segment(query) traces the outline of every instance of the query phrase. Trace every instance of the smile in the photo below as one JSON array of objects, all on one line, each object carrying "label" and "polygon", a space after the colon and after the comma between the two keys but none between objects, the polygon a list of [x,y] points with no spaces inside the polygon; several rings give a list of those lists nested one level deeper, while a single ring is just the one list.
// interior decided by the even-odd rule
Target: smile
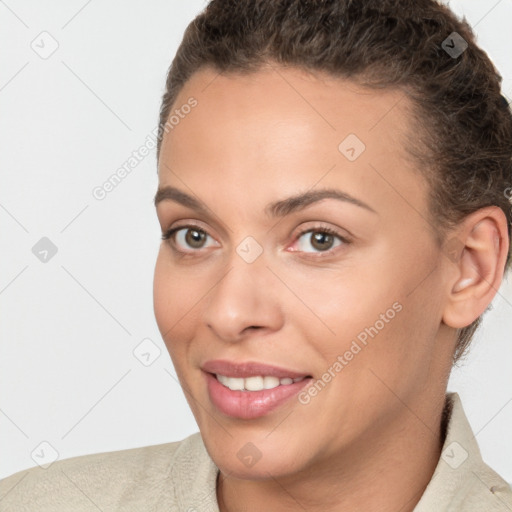
[{"label": "smile", "polygon": [[230,377],[220,374],[202,372],[206,380],[206,387],[211,404],[220,412],[229,417],[244,420],[252,420],[266,415],[290,402],[293,397],[297,395],[314,380],[310,376],[305,376],[292,378],[288,377],[260,376],[238,377]]},{"label": "smile", "polygon": [[307,377],[287,378],[279,378],[272,376],[254,376],[243,378],[224,376],[226,375],[216,374],[217,380],[224,386],[234,391],[236,390],[243,391],[258,391],[275,388],[279,386],[289,385],[293,383],[301,381]]}]

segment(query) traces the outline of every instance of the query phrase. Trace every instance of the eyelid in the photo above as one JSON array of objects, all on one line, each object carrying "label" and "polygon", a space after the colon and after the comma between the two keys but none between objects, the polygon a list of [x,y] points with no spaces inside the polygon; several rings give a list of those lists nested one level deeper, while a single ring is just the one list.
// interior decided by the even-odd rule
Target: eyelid
[{"label": "eyelid", "polygon": [[335,255],[346,246],[353,243],[353,235],[344,235],[337,229],[327,225],[322,224],[321,222],[318,222],[310,226],[301,228],[297,234],[293,235],[293,245],[296,245],[299,241],[301,237],[308,233],[320,232],[321,233],[326,233],[340,240],[341,244],[325,251],[309,252],[292,249],[291,252],[299,252],[307,254],[306,258],[315,259],[329,258]]},{"label": "eyelid", "polygon": [[174,251],[183,254],[188,254],[200,251],[202,249],[192,249],[188,251],[184,251],[179,249],[174,249],[175,243],[175,234],[179,231],[186,229],[190,229],[194,230],[199,231],[206,234],[206,236],[211,238],[218,245],[219,245],[213,236],[209,234],[209,232],[198,224],[190,223],[184,223],[170,228],[162,233],[161,239],[165,241],[169,240],[173,246]]},{"label": "eyelid", "polygon": [[297,233],[293,235],[294,239],[298,238],[304,234],[310,232],[320,232],[324,231],[338,237],[342,240],[347,242],[351,242],[354,237],[348,230],[339,228],[332,227],[330,224],[320,221],[315,222],[313,221],[307,226],[303,226],[298,229]]},{"label": "eyelid", "polygon": [[[345,235],[340,233],[338,229],[332,227],[324,224],[320,220],[315,223],[313,222],[310,226],[301,228],[298,232],[292,235],[293,241],[293,245],[296,245],[302,236],[308,233],[321,232],[326,233],[339,239],[342,243],[335,247],[325,251],[311,252],[302,251],[292,248],[290,252],[295,252],[307,254],[306,258],[315,259],[327,258],[334,255],[342,248],[353,243],[353,234]],[[215,238],[209,234],[208,230],[195,221],[175,226],[162,233],[162,240],[169,240],[171,246],[173,251],[183,256],[192,255],[195,253],[201,253],[204,248],[185,250],[176,248],[175,237],[176,233],[184,229],[190,229],[202,232],[208,237],[214,240],[215,244],[219,245]]]}]

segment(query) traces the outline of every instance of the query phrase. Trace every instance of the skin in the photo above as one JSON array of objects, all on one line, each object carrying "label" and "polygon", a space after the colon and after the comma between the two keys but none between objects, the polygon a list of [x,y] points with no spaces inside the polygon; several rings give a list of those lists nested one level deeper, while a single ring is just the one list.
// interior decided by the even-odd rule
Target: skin
[{"label": "skin", "polygon": [[[448,257],[445,249],[436,243],[434,227],[428,222],[427,185],[406,150],[407,134],[417,134],[410,121],[409,102],[398,90],[373,91],[343,80],[270,64],[251,75],[221,75],[207,68],[195,73],[180,92],[173,109],[185,104],[192,95],[199,104],[164,136],[159,162],[159,187],[174,186],[200,200],[209,209],[210,217],[168,199],[156,205],[161,231],[191,222],[207,233],[206,239],[194,246],[193,231],[181,230],[174,249],[170,239],[161,243],[154,274],[154,305],[156,319],[208,452],[220,470],[216,493],[221,511],[289,510],[328,511],[340,510],[411,511],[418,502],[438,463],[442,447],[441,416],[458,328],[468,325],[483,312],[500,286],[508,245],[505,217],[501,209],[490,207],[471,214],[450,235],[460,241],[459,260]],[[307,405],[294,398],[265,416],[244,421],[221,414],[210,401],[201,365],[211,359],[266,362],[320,378],[349,349],[353,340],[397,302],[403,307]],[[306,191],[334,187],[368,204],[374,212],[349,203],[327,198],[282,218],[269,218],[264,211],[266,204]],[[351,132],[364,142],[366,150],[352,163],[337,148]],[[264,252],[249,264],[235,250],[248,235],[256,239]],[[244,465],[236,454],[249,441],[256,446],[262,456],[251,468]],[[311,236],[323,227],[334,229],[351,243],[334,238],[320,246]],[[314,230],[298,238],[298,233],[305,228]]]}]

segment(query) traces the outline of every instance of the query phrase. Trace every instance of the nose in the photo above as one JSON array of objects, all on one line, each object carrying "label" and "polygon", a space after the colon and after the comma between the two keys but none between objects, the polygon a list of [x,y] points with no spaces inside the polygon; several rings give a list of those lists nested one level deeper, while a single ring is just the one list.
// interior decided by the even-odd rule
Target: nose
[{"label": "nose", "polygon": [[283,321],[283,312],[281,303],[283,294],[279,281],[266,265],[262,257],[252,263],[245,262],[235,254],[230,268],[208,295],[203,311],[203,320],[209,329],[213,330],[217,337],[228,342],[237,342],[254,330],[271,332],[281,329]]}]

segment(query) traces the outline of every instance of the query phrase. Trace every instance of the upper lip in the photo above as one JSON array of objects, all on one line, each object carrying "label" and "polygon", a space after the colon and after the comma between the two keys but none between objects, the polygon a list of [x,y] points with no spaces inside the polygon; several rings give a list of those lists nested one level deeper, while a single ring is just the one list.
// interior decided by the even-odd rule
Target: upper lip
[{"label": "upper lip", "polygon": [[229,377],[235,377],[244,378],[254,376],[273,376],[279,378],[296,378],[309,376],[309,374],[295,371],[281,367],[257,362],[237,362],[226,360],[210,360],[203,364],[202,369],[206,372],[214,374],[218,374]]}]

